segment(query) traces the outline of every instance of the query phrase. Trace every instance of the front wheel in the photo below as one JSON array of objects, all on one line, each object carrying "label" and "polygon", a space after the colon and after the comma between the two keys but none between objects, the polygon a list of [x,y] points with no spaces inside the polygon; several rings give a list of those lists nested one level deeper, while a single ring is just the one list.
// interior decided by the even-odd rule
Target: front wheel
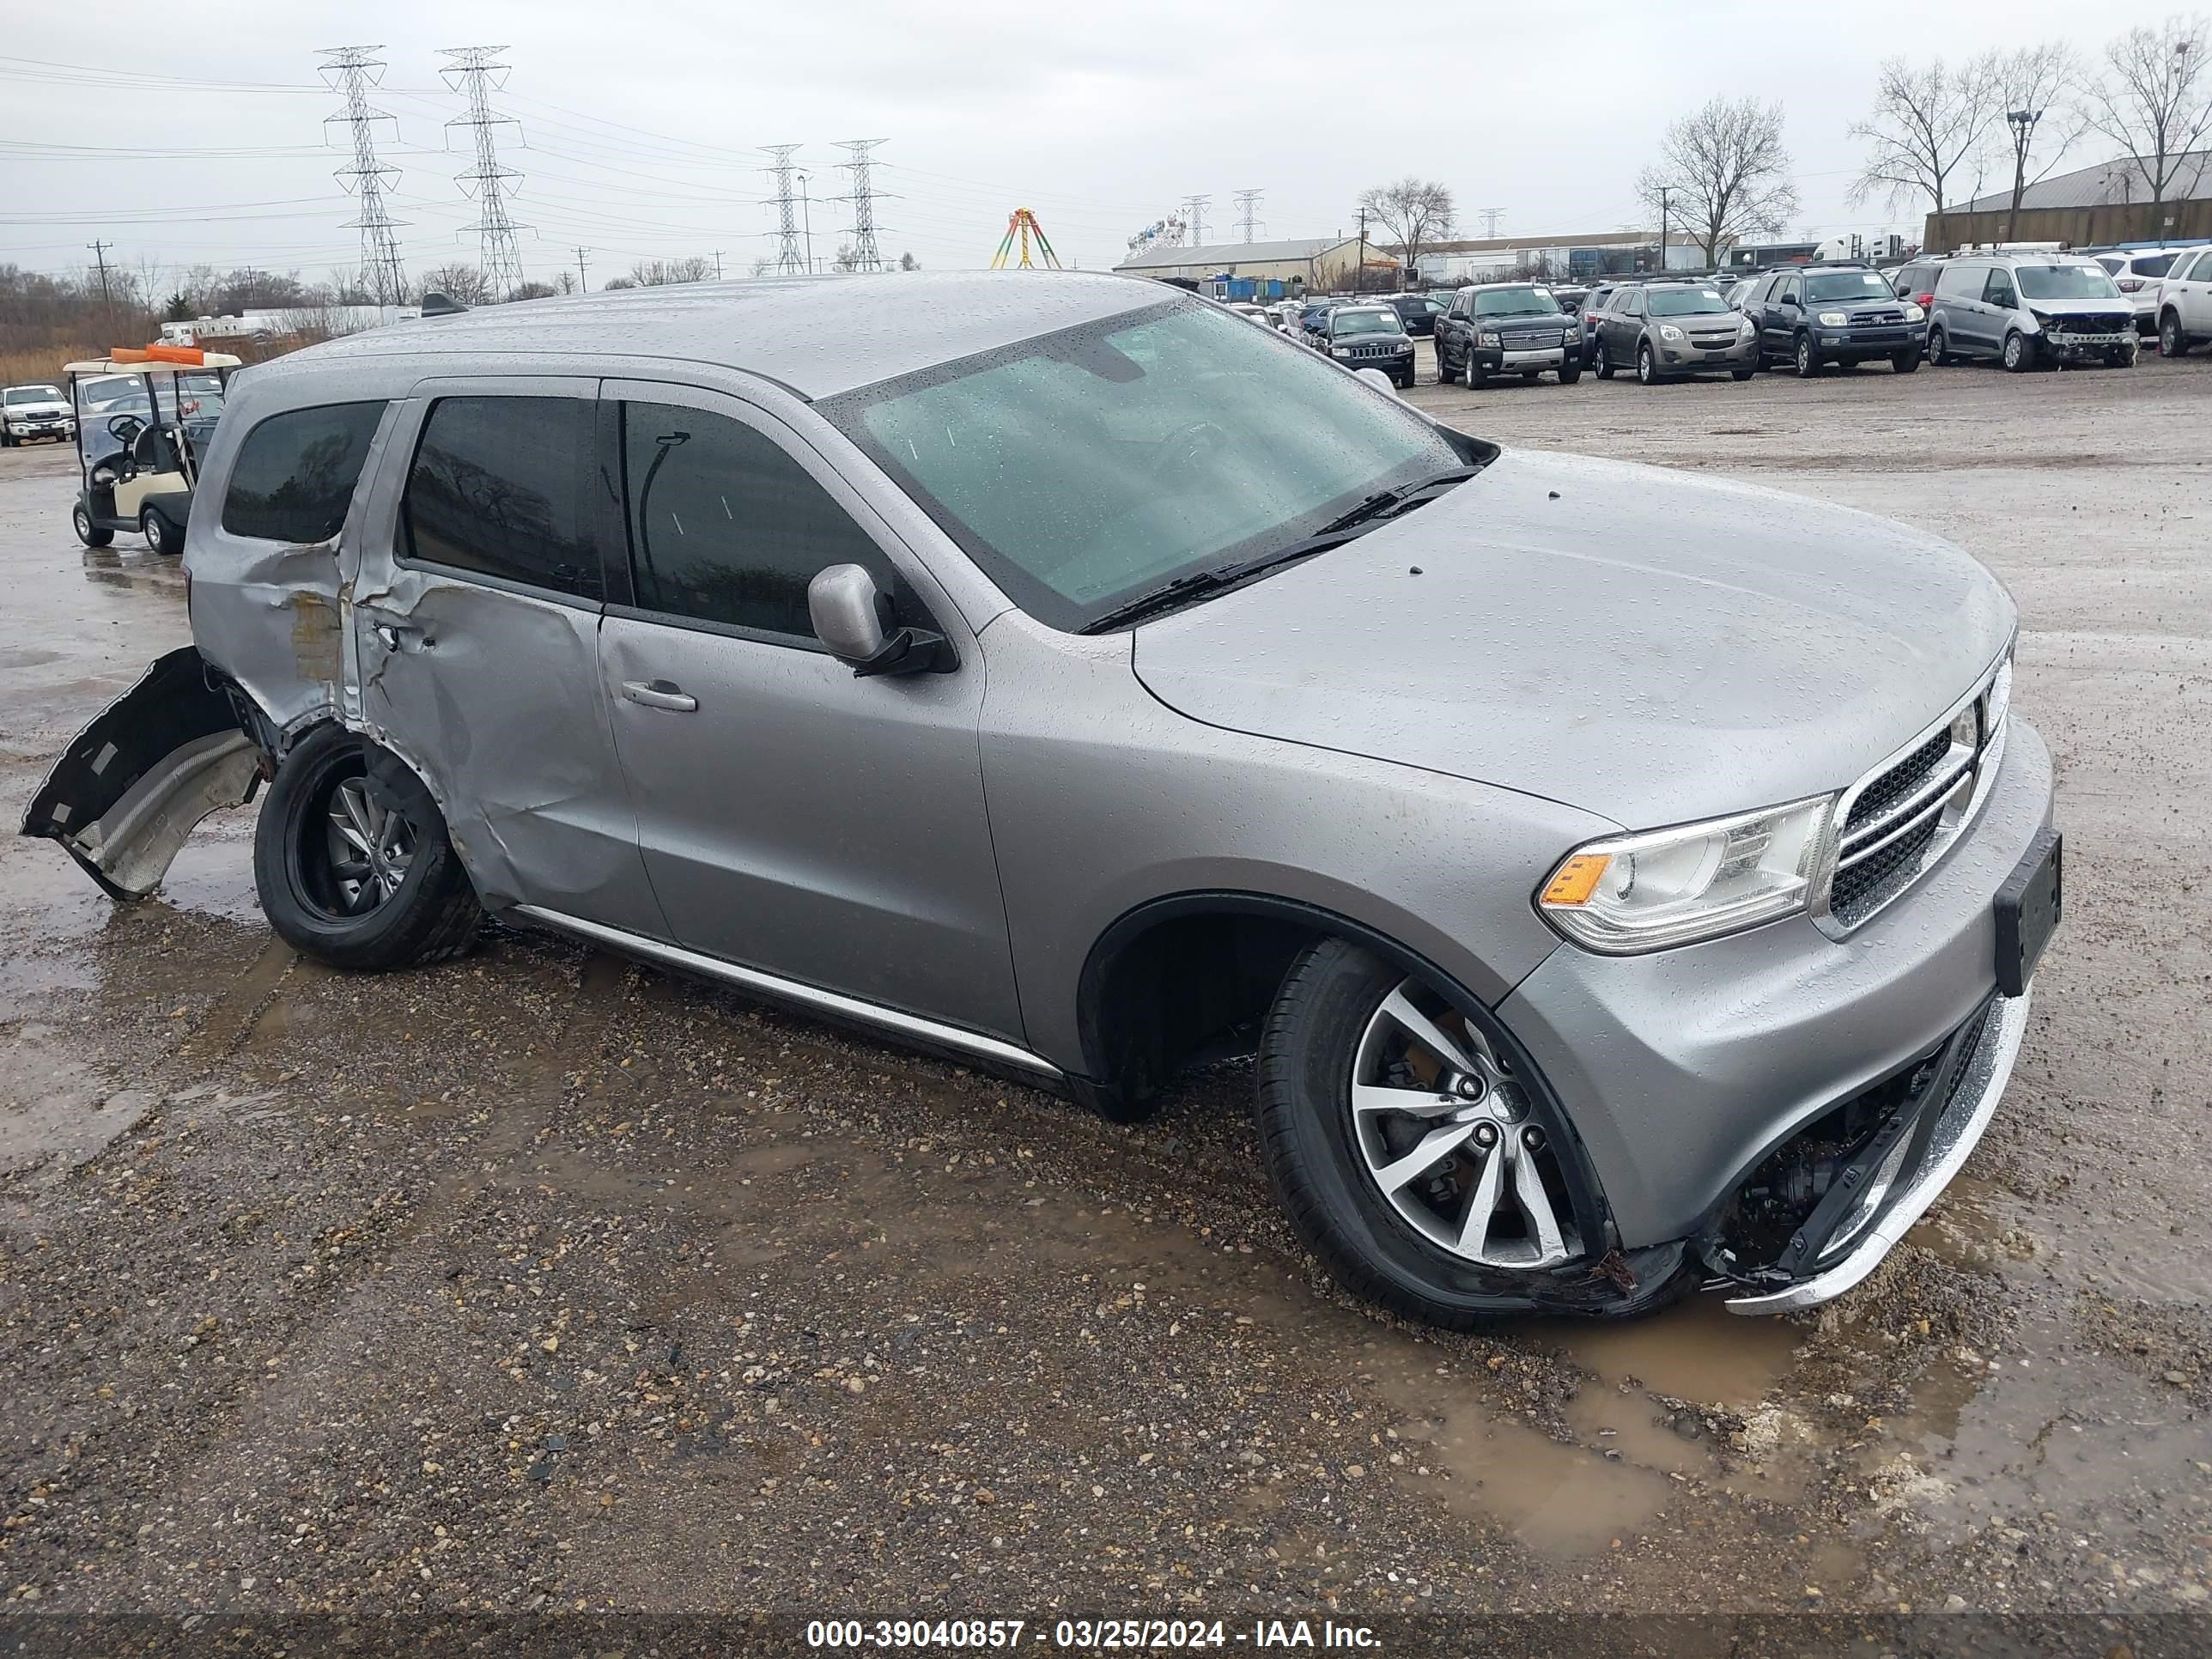
[{"label": "front wheel", "polygon": [[2185,331],[2182,329],[2177,313],[2168,313],[2161,320],[2160,330],[2160,349],[2162,356],[2172,358],[2185,356],[2190,349],[2190,342]]},{"label": "front wheel", "polygon": [[1799,378],[1810,379],[1819,373],[1822,364],[1809,335],[1801,333],[1796,339],[1795,348],[1795,372]]},{"label": "front wheel", "polygon": [[337,968],[377,972],[444,959],[465,949],[482,918],[482,910],[434,802],[419,785],[400,791],[369,777],[370,746],[360,735],[337,725],[324,725],[292,749],[271,784],[256,827],[254,867],[259,902],[275,932],[295,949]]},{"label": "front wheel", "polygon": [[[1259,1127],[1272,1184],[1293,1226],[1344,1288],[1412,1319],[1459,1330],[1567,1298],[1560,1294],[1589,1248],[1580,1236],[1560,1147],[1530,1085],[1512,1069],[1502,1033],[1369,951],[1340,939],[1311,948],[1291,969],[1267,1019],[1258,1060]],[[1694,1280],[1678,1270],[1651,1285],[1585,1308],[1606,1315],[1645,1311],[1674,1299]]]},{"label": "front wheel", "polygon": [[2002,357],[2002,366],[2008,373],[2026,373],[2034,366],[2035,354],[2033,344],[2025,336],[2015,331],[2008,333],[2003,343]]},{"label": "front wheel", "polygon": [[162,557],[179,556],[183,551],[184,534],[170,524],[165,516],[150,505],[142,510],[139,530],[153,552]]},{"label": "front wheel", "polygon": [[1647,386],[1656,385],[1661,380],[1655,354],[1648,341],[1639,344],[1636,362],[1636,373],[1638,382]]},{"label": "front wheel", "polygon": [[1927,359],[1931,365],[1940,367],[1946,366],[1953,361],[1948,350],[1948,339],[1944,331],[1940,326],[1931,330],[1928,339]]},{"label": "front wheel", "polygon": [[1894,355],[1890,361],[1894,373],[1903,374],[1915,373],[1920,365],[1920,357],[1918,352],[1909,350]]},{"label": "front wheel", "polygon": [[1731,378],[1737,382],[1744,382],[1753,378],[1754,370],[1747,368],[1731,370]]},{"label": "front wheel", "polygon": [[1557,378],[1560,386],[1575,385],[1579,380],[1582,371],[1582,364],[1577,357],[1564,360],[1557,373]]},{"label": "front wheel", "polygon": [[88,548],[105,548],[113,541],[113,531],[94,526],[85,507],[81,503],[72,511],[72,523],[75,532],[82,544]]}]

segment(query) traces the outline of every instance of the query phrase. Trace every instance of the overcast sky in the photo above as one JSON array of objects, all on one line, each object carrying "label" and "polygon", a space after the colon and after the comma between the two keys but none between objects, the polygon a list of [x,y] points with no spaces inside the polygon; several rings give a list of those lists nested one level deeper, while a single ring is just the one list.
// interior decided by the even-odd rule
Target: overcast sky
[{"label": "overcast sky", "polygon": [[[1632,184],[1668,121],[1717,94],[1782,100],[1806,227],[1823,235],[1892,223],[1880,203],[1854,210],[1843,199],[1858,155],[1845,129],[1864,112],[1881,57],[1959,54],[2062,35],[2090,54],[2112,33],[2160,17],[2167,7],[1981,0],[1798,8],[1731,0],[1698,4],[1357,6],[1296,0],[1232,7],[1124,0],[733,5],[724,0],[538,0],[340,6],[305,0],[49,6],[9,0],[0,56],[0,260],[54,271],[79,266],[97,237],[124,263],[260,264],[316,279],[360,258],[321,120],[339,106],[315,76],[316,48],[380,42],[387,62],[381,147],[402,173],[393,209],[410,270],[477,253],[443,124],[461,106],[438,79],[438,47],[505,44],[511,70],[498,105],[518,120],[501,159],[526,174],[514,205],[526,272],[544,278],[586,246],[592,288],[641,258],[720,252],[732,275],[772,248],[759,145],[799,141],[817,198],[842,191],[836,139],[879,137],[882,246],[937,268],[985,264],[1016,205],[1033,208],[1066,262],[1110,265],[1129,234],[1195,191],[1212,195],[1207,241],[1235,240],[1233,191],[1264,189],[1261,235],[1279,238],[1348,230],[1359,190],[1411,173],[1448,183],[1476,234],[1479,207],[1501,209],[1501,234],[1553,235],[1645,223]],[[811,210],[817,254],[832,255],[848,208],[817,199]]]}]

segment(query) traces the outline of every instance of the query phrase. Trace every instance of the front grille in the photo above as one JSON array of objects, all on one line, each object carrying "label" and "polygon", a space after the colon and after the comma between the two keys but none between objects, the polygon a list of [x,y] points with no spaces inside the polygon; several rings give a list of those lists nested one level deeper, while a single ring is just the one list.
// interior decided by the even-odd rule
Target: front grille
[{"label": "front grille", "polygon": [[1905,319],[1902,309],[1887,309],[1857,313],[1851,319],[1855,326],[1893,326],[1903,324]]},{"label": "front grille", "polygon": [[2061,316],[2054,320],[2053,332],[2059,335],[2084,335],[2100,336],[2116,333],[2132,328],[2134,320],[2132,313],[2125,313]]},{"label": "front grille", "polygon": [[1968,699],[1907,749],[1875,769],[1842,797],[1833,868],[1823,907],[1829,922],[1844,931],[1859,926],[1909,888],[1971,818],[1999,757],[2010,675],[2008,662],[1995,670]]},{"label": "front grille", "polygon": [[1562,343],[1564,334],[1559,329],[1541,330],[1501,331],[1501,339],[1504,349],[1542,349],[1554,347]]},{"label": "front grille", "polygon": [[1385,343],[1354,344],[1351,349],[1351,356],[1355,358],[1366,357],[1385,357],[1401,355],[1404,349],[1402,345]]}]

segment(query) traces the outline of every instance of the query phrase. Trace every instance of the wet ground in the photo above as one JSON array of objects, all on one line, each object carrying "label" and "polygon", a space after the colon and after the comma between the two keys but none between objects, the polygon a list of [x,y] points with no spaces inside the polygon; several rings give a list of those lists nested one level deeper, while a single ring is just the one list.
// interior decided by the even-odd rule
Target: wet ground
[{"label": "wet ground", "polygon": [[[1972,368],[1640,389],[1629,383],[1417,390],[1413,400],[1487,436],[1716,471],[1869,508],[1954,536],[2006,578],[2024,612],[2016,704],[2052,743],[2069,846],[2069,908],[2007,1103],[1961,1180],[1874,1281],[1814,1317],[1747,1322],[1705,1301],[1626,1328],[1543,1324],[1451,1338],[1382,1320],[1333,1291],[1274,1216],[1251,1143],[1249,1074],[1233,1064],[1190,1076],[1152,1122],[1115,1127],[1044,1096],[859,1040],[557,939],[497,930],[459,963],[385,979],[333,975],[275,943],[252,899],[250,808],[209,821],[155,900],[114,908],[46,842],[0,845],[0,1614],[741,1613],[788,1638],[814,1616],[1199,1616],[1369,1622],[1399,1651],[1551,1650],[1515,1613],[1612,1615],[1568,1645],[1668,1653],[2026,1650],[1988,1614],[2058,1618],[2052,1651],[2202,1652],[2212,1637],[2212,1270],[2202,1249],[2212,1121],[2212,363],[2148,361],[2132,372],[2014,377]],[[68,533],[65,454],[0,453],[0,801],[11,824],[55,750],[186,628],[179,586],[125,545],[89,568]]]}]

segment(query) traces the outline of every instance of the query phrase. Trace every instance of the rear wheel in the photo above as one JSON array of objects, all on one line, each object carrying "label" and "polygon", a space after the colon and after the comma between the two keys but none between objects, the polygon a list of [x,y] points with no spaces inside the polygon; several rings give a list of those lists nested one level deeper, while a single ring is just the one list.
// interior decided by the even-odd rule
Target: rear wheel
[{"label": "rear wheel", "polygon": [[104,548],[112,542],[113,532],[94,526],[86,508],[81,502],[72,511],[72,526],[82,544],[89,548]]},{"label": "rear wheel", "polygon": [[[1471,1014],[1367,950],[1340,939],[1316,945],[1291,969],[1267,1023],[1259,1057],[1259,1121],[1270,1178],[1292,1224],[1345,1289],[1411,1318],[1462,1330],[1559,1297],[1562,1272],[1587,1254],[1553,1132],[1484,1016]],[[1695,1280],[1679,1270],[1591,1312],[1644,1312],[1674,1300]]]},{"label": "rear wheel", "polygon": [[326,724],[295,746],[276,776],[257,823],[254,863],[258,896],[274,931],[294,948],[337,967],[376,972],[442,959],[465,950],[482,918],[482,910],[428,791],[412,789],[405,800],[369,779],[367,741],[347,728]]},{"label": "rear wheel", "polygon": [[1609,380],[1615,374],[1615,367],[1601,345],[1595,356],[1594,370],[1598,379]]},{"label": "rear wheel", "polygon": [[166,557],[179,556],[183,551],[183,533],[170,524],[164,514],[150,505],[143,509],[140,519],[140,531],[149,547],[156,555]]}]

